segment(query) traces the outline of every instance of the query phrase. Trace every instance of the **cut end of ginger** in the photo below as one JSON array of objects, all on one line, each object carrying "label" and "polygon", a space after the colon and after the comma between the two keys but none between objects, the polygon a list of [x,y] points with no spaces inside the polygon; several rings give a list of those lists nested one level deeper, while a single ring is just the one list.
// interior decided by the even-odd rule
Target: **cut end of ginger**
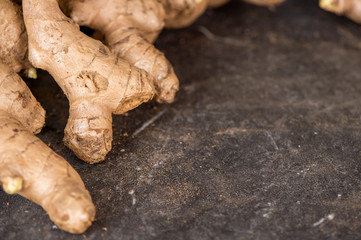
[{"label": "cut end of ginger", "polygon": [[32,68],[27,69],[27,70],[26,74],[28,78],[35,79],[37,79],[37,71],[36,69],[31,67]]},{"label": "cut end of ginger", "polygon": [[339,13],[340,12],[339,5],[339,1],[337,0],[320,0],[319,3],[320,8],[321,8],[327,11],[335,13]]},{"label": "cut end of ginger", "polygon": [[5,177],[2,181],[3,188],[6,193],[10,194],[14,194],[22,190],[23,186],[23,178],[19,177],[13,177],[7,176],[9,177]]}]

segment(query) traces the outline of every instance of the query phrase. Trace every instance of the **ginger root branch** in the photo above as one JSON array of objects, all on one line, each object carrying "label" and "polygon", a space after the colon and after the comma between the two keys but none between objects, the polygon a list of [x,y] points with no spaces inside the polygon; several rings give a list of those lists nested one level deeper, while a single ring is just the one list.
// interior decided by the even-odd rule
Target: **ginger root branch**
[{"label": "ginger root branch", "polygon": [[69,99],[70,109],[70,114],[64,137],[65,142],[75,153],[78,157],[90,163],[95,163],[103,160],[111,148],[112,136],[112,122],[111,113],[120,114],[130,110],[151,99],[154,95],[155,91],[152,77],[144,71],[132,66],[126,61],[115,56],[101,42],[91,38],[80,32],[79,27],[63,14],[59,7],[57,0],[40,1],[32,0],[23,0],[24,18],[29,40],[29,59],[34,66],[46,70],[52,75]]},{"label": "ginger root branch", "polygon": [[[40,205],[48,212],[49,216],[60,228],[73,233],[80,233],[86,230],[93,220],[95,213],[95,209],[90,196],[83,183],[80,177],[72,167],[63,159],[55,153],[45,144],[32,134],[38,132],[44,123],[44,111],[19,76],[8,68],[6,64],[0,63],[0,99],[5,101],[0,101],[0,181],[5,191],[11,194],[17,193]],[[25,114],[29,111],[34,111],[35,114]]]},{"label": "ginger root branch", "polygon": [[21,189],[22,191],[23,185],[23,178],[19,177],[8,176],[4,177],[3,177],[1,181],[3,183],[1,183],[5,192],[9,194],[13,194],[18,193]]}]

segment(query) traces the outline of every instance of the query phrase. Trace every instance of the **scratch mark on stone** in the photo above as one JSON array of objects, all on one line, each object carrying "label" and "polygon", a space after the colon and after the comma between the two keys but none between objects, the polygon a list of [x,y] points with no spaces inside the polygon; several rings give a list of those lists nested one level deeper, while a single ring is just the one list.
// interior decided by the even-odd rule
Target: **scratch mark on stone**
[{"label": "scratch mark on stone", "polygon": [[221,37],[214,34],[205,27],[203,26],[201,26],[197,29],[202,33],[209,39],[213,41],[222,43],[223,44],[235,46],[245,46],[246,44],[246,43],[237,39],[225,37]]},{"label": "scratch mark on stone", "polygon": [[133,189],[129,191],[130,196],[131,194],[132,200],[132,205],[135,205],[136,203],[135,193],[134,195],[135,191]]},{"label": "scratch mark on stone", "polygon": [[313,227],[316,227],[320,225],[325,221],[328,220],[330,221],[334,219],[335,215],[333,214],[329,214],[329,215],[320,219],[320,220],[313,224]]},{"label": "scratch mark on stone", "polygon": [[266,132],[267,136],[270,140],[270,143],[272,146],[276,151],[279,150],[279,149],[275,141],[272,136],[269,132]]},{"label": "scratch mark on stone", "polygon": [[158,119],[167,111],[165,110],[163,110],[147,121],[139,128],[132,134],[132,136],[136,136],[137,135]]},{"label": "scratch mark on stone", "polygon": [[155,163],[153,166],[155,168],[156,168],[163,164],[164,162],[165,161],[161,160],[160,161]]}]

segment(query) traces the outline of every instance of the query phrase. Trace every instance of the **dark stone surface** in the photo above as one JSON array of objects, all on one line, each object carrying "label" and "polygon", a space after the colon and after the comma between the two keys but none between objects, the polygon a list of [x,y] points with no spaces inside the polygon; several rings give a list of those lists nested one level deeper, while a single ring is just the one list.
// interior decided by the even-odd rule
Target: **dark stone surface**
[{"label": "dark stone surface", "polygon": [[[0,191],[0,239],[361,239],[361,136],[360,132],[361,72],[361,27],[344,18],[335,16],[318,9],[316,0],[290,0],[274,11],[234,1],[222,8],[209,11],[196,23],[187,29],[167,31],[162,34],[157,44],[166,54],[173,64],[181,82],[181,88],[174,103],[170,105],[146,104],[124,116],[114,116],[114,147],[104,163],[89,166],[78,160],[61,142],[67,117],[67,101],[51,79],[43,74],[41,79],[31,82],[31,88],[47,110],[47,126],[39,136],[78,170],[90,192],[97,208],[96,220],[84,235],[71,235],[57,229],[40,207],[19,196],[9,196]],[[155,117],[155,121],[137,135],[131,137],[143,124]]]}]

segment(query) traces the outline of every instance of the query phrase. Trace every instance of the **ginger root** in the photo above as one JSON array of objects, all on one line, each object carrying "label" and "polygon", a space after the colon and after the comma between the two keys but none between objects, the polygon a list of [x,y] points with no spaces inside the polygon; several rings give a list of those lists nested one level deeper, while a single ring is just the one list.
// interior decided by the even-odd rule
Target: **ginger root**
[{"label": "ginger root", "polygon": [[[152,43],[163,28],[165,24],[166,13],[169,14],[160,2],[156,1],[144,1],[140,0],[128,1],[107,0],[107,1],[88,0],[82,1],[76,0],[72,0],[64,4],[68,13],[76,23],[87,26],[94,29],[103,35],[106,44],[118,58],[127,60],[131,64],[148,72],[153,78],[156,91],[156,99],[160,102],[172,102],[179,87],[178,80],[171,65],[162,52],[155,48]],[[99,9],[95,13],[94,9]]]},{"label": "ginger root", "polygon": [[45,112],[41,106],[36,100],[24,82],[16,72],[29,65],[26,57],[27,47],[27,38],[21,15],[21,7],[8,0],[0,0],[1,19],[0,30],[5,35],[0,35],[0,183],[8,194],[19,194],[43,207],[48,213],[50,218],[61,228],[72,233],[80,233],[86,230],[94,219],[95,209],[90,196],[80,177],[71,166],[34,135],[40,131],[45,121]]},{"label": "ginger root", "polygon": [[111,149],[112,135],[112,113],[119,114],[126,112],[151,99],[155,93],[152,77],[144,71],[132,66],[126,61],[115,56],[101,42],[91,38],[80,32],[79,27],[63,14],[59,7],[57,0],[40,1],[32,0],[23,0],[23,13],[29,40],[29,59],[34,66],[48,71],[52,75],[64,92],[69,100],[70,107],[69,114],[69,119],[65,129],[64,141],[74,152],[80,158],[89,163],[94,163],[104,160],[105,156]]},{"label": "ginger root", "polygon": [[158,1],[154,0],[145,1],[139,0],[129,1],[105,0],[107,1],[89,0],[63,0],[62,6],[69,16],[77,23],[94,29],[104,37],[105,44],[120,58],[126,60],[131,64],[145,71],[153,76],[154,84],[156,91],[156,98],[158,102],[173,102],[175,94],[179,88],[179,82],[177,77],[174,72],[173,68],[162,52],[154,47],[153,42],[164,27],[171,28],[177,28],[186,26],[194,22],[205,10],[208,5],[218,6],[227,2],[229,0],[162,0]]},{"label": "ginger root", "polygon": [[179,83],[171,65],[161,52],[154,47],[152,43],[164,26],[171,27],[179,27],[191,23],[204,11],[208,4],[208,0],[146,1],[137,0],[131,1],[120,1],[110,0],[106,1],[88,0],[81,1],[73,0],[60,2],[63,9],[79,24],[88,26],[102,33],[110,50],[100,42],[88,37],[79,31],[78,26],[65,16],[61,10],[57,0],[45,1],[23,0],[24,17],[29,39],[29,59],[34,66],[46,70],[52,75],[69,99],[70,107],[70,116],[65,131],[64,141],[74,152],[78,157],[89,163],[94,163],[104,160],[105,156],[111,149],[112,135],[112,122],[111,113],[120,114],[132,109],[140,104],[149,100],[155,95],[159,102],[172,102]]},{"label": "ginger root", "polygon": [[31,65],[27,57],[27,36],[22,16],[21,9],[18,5],[9,0],[0,0],[0,19],[1,17],[0,26],[0,58],[2,62],[6,64],[12,69],[16,72],[18,72],[23,69],[29,68]]},{"label": "ginger root", "polygon": [[0,63],[0,165],[0,181],[5,191],[10,194],[17,193],[43,207],[47,212],[52,220],[61,228],[72,233],[80,233],[86,230],[90,226],[95,214],[95,209],[88,191],[86,189],[80,177],[72,167],[32,133],[38,133],[44,123],[45,112],[33,96],[25,84],[17,74],[9,69],[7,65]]},{"label": "ginger root", "polygon": [[338,15],[343,15],[347,17],[356,22],[361,24],[361,2],[358,0],[320,0],[319,3],[320,7],[325,10],[328,11],[332,12]]}]

